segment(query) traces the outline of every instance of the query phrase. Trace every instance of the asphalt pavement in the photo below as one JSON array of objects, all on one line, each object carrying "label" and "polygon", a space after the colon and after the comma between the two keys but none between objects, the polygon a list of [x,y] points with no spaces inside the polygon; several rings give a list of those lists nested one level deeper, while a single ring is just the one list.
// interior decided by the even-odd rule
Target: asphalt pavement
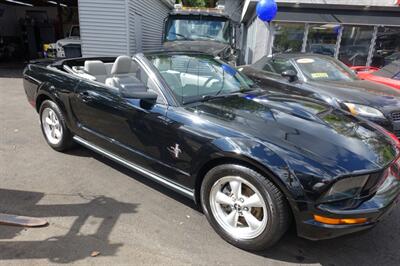
[{"label": "asphalt pavement", "polygon": [[18,227],[0,225],[0,264],[37,265],[58,263],[79,264],[148,264],[179,265],[184,264],[207,265],[282,265],[291,264],[352,265],[400,265],[400,205],[395,209],[389,217],[373,229],[365,232],[332,240],[313,242],[298,238],[293,227],[273,249],[259,253],[246,252],[229,245],[216,234],[200,211],[187,199],[82,147],[63,153],[56,152],[47,145],[40,130],[38,116],[26,99],[19,73],[0,69],[0,212],[46,218],[50,224],[46,227],[25,229]]}]

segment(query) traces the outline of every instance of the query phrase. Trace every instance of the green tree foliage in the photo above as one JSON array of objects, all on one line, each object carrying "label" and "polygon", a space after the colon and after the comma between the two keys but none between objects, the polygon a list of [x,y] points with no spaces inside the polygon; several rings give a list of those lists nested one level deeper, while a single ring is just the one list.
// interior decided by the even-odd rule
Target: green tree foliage
[{"label": "green tree foliage", "polygon": [[214,1],[210,0],[178,0],[177,3],[183,3],[184,6],[193,7],[210,7]]}]

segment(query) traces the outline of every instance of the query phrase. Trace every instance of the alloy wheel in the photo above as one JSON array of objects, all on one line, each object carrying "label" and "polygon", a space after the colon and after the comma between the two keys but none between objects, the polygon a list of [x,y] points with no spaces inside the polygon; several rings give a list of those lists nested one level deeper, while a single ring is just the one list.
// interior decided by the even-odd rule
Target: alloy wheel
[{"label": "alloy wheel", "polygon": [[41,117],[43,129],[46,137],[51,144],[57,145],[62,140],[63,134],[63,130],[59,119],[55,111],[50,108],[46,107],[43,111]]},{"label": "alloy wheel", "polygon": [[228,234],[237,239],[253,239],[260,235],[266,228],[268,220],[268,214],[265,201],[259,191],[248,181],[238,176],[226,176],[217,180],[214,184],[211,189],[209,200],[212,213],[218,223]]}]

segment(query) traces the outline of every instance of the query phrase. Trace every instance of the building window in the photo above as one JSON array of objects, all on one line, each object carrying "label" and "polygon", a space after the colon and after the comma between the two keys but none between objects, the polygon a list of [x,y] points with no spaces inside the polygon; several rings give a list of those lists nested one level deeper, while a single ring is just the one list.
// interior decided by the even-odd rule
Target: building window
[{"label": "building window", "polygon": [[373,37],[374,27],[370,26],[356,26],[345,25],[343,28],[342,35],[339,52],[339,59],[344,63],[349,66],[363,66],[367,65],[368,53],[371,46],[371,41]]},{"label": "building window", "polygon": [[375,67],[382,67],[396,60],[400,60],[400,27],[379,27],[377,36],[375,44],[375,47],[372,59],[371,65]]},{"label": "building window", "polygon": [[335,54],[336,45],[338,36],[340,29],[340,25],[334,24],[310,24],[307,39],[306,48],[306,52],[321,54],[331,56],[333,57]]},{"label": "building window", "polygon": [[302,48],[303,41],[305,30],[305,24],[301,23],[274,23],[274,38],[272,50],[272,53],[291,52],[300,52]]}]

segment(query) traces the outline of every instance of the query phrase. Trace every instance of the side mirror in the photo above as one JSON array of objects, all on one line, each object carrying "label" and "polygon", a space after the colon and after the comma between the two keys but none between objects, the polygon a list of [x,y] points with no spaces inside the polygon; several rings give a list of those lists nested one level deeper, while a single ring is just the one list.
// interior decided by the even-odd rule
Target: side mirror
[{"label": "side mirror", "polygon": [[297,80],[298,80],[297,73],[293,70],[286,70],[281,73],[281,76],[286,78],[290,81],[288,82],[293,82]]}]

